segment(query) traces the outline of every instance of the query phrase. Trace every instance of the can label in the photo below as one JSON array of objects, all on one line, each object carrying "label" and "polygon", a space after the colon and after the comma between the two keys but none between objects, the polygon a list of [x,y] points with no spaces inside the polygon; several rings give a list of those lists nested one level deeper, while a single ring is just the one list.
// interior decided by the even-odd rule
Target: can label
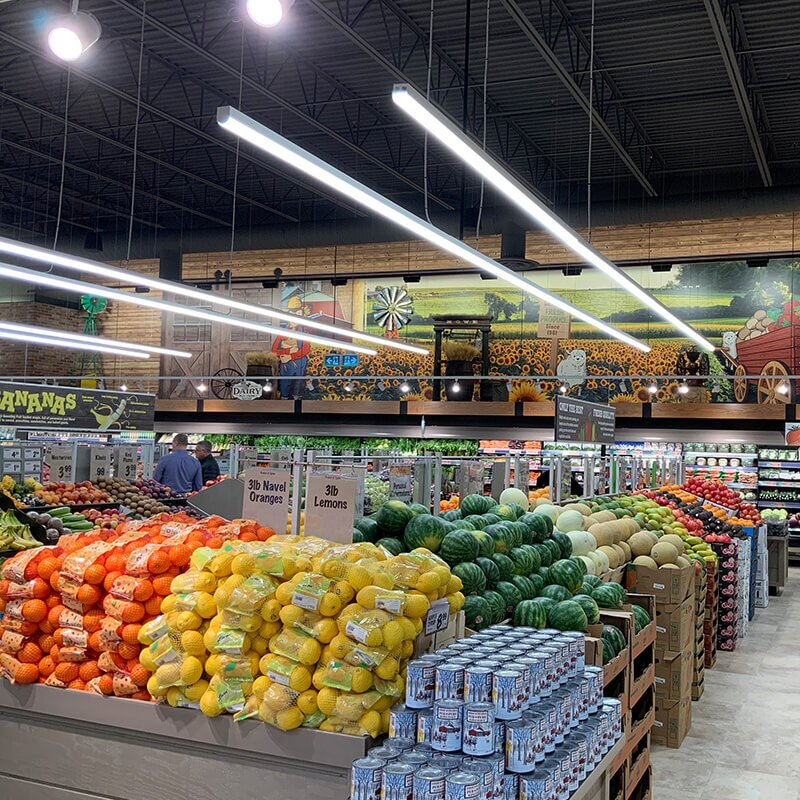
[{"label": "can label", "polygon": [[493,704],[481,702],[465,706],[464,713],[462,744],[463,752],[468,755],[477,756],[489,755],[495,751],[494,729],[495,725],[495,710]]},{"label": "can label", "polygon": [[446,772],[440,768],[432,767],[428,767],[418,770],[413,777],[413,796],[415,800],[444,800],[445,792],[445,784]]},{"label": "can label", "polygon": [[383,774],[381,796],[381,800],[406,800],[413,792],[413,779],[414,769],[411,765],[401,764],[393,764],[384,769]]},{"label": "can label", "polygon": [[462,770],[479,775],[482,789],[482,797],[486,800],[493,800],[495,789],[495,772],[492,764],[487,761],[483,761],[476,758],[465,758],[462,764]]},{"label": "can label", "polygon": [[549,703],[540,709],[545,718],[545,727],[544,752],[549,755],[555,751],[558,725],[558,714],[555,704]]},{"label": "can label", "polygon": [[485,703],[492,702],[493,671],[488,667],[473,666],[465,669],[464,674],[464,688],[463,695],[465,703]]},{"label": "can label", "polygon": [[452,700],[437,700],[434,704],[430,745],[436,750],[442,752],[456,752],[461,750],[462,744],[463,714],[463,707],[460,702]]},{"label": "can label", "polygon": [[353,763],[351,771],[350,792],[350,800],[378,800],[381,796],[381,788],[384,762],[379,759],[367,757],[358,760]]},{"label": "can label", "polygon": [[417,733],[417,712],[402,705],[397,705],[390,709],[389,722],[389,737],[409,738],[416,741]]},{"label": "can label", "polygon": [[424,744],[431,745],[431,737],[433,725],[433,716],[431,711],[424,710],[417,714],[416,729],[416,740],[418,744]]},{"label": "can label", "polygon": [[537,764],[545,760],[545,751],[544,753],[546,734],[546,715],[538,711],[530,711],[524,718],[527,723],[531,725],[534,737],[534,746],[535,760]]},{"label": "can label", "polygon": [[535,756],[534,733],[532,726],[524,721],[518,720],[509,723],[506,727],[506,744],[505,748],[506,762],[506,768],[509,772],[520,773],[529,773],[535,769]]},{"label": "can label", "polygon": [[504,782],[502,794],[499,796],[504,800],[518,800],[520,788],[519,787],[520,776],[513,773],[506,773],[504,776]]},{"label": "can label", "polygon": [[423,709],[432,707],[434,699],[436,667],[431,663],[419,660],[408,662],[407,668],[406,689],[406,707],[413,709]]},{"label": "can label", "polygon": [[473,773],[456,772],[446,776],[445,782],[445,800],[478,800],[481,796],[481,781],[479,776]]},{"label": "can label", "polygon": [[457,700],[462,701],[464,698],[464,666],[451,663],[445,663],[436,666],[435,671],[435,700]]},{"label": "can label", "polygon": [[492,700],[495,705],[497,719],[512,720],[521,718],[525,696],[522,675],[519,671],[501,670],[495,674],[492,695]]},{"label": "can label", "polygon": [[540,770],[532,774],[521,777],[519,787],[519,800],[550,800],[553,794],[553,783],[549,775],[545,772]]},{"label": "can label", "polygon": [[587,741],[585,736],[577,736],[575,741],[577,752],[579,772],[578,777],[580,783],[584,780],[589,769],[588,746]]}]

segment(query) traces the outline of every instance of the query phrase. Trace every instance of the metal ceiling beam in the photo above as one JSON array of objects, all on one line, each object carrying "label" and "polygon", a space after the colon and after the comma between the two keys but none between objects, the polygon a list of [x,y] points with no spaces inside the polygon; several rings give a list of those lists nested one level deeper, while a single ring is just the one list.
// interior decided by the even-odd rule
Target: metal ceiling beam
[{"label": "metal ceiling beam", "polygon": [[[288,101],[245,73],[242,77],[238,68],[228,63],[197,43],[180,34],[173,26],[162,22],[149,14],[144,14],[146,23],[168,37],[173,41],[223,72],[239,80],[249,88],[286,111],[371,163],[381,168],[397,180],[420,192],[424,192],[425,188],[355,142],[342,135],[303,110],[297,105]],[[358,111],[362,111],[373,117],[382,117],[378,112],[333,78],[310,62],[292,56],[290,61],[313,71],[315,75],[335,87],[336,91],[348,94],[349,98],[357,100]],[[114,4],[130,12],[140,19],[144,16],[142,10],[126,0],[109,0]],[[435,196],[430,196],[431,200],[447,210],[453,210],[452,206]],[[384,123],[389,121],[383,116]]]},{"label": "metal ceiling beam", "polygon": [[771,148],[769,126],[760,93],[753,86],[757,79],[751,56],[740,51],[747,49],[746,36],[738,5],[730,0],[703,0],[704,5],[737,103],[764,187],[770,187],[774,184],[767,155]]},{"label": "metal ceiling beam", "polygon": [[[590,107],[589,100],[574,75],[581,73],[581,82],[591,64],[589,43],[561,0],[549,0],[542,12],[542,31],[534,25],[516,0],[500,0],[512,19],[538,51],[555,74],[608,142],[621,160],[649,196],[656,196],[657,192],[647,177],[649,171],[663,166],[662,160],[651,145],[643,128],[620,100],[620,93],[603,69],[598,56],[594,56],[594,66],[599,69],[594,74],[594,94],[597,106]],[[564,65],[555,51],[560,39],[564,41],[572,61],[571,70]],[[622,139],[613,131],[609,123],[612,118]],[[609,107],[612,99],[614,111]]]},{"label": "metal ceiling beam", "polygon": [[[139,151],[138,158],[145,160],[161,168],[165,168],[190,180],[214,189],[233,198],[234,194],[230,188],[186,170],[170,162],[163,160],[145,152]],[[24,100],[7,92],[0,90],[0,100],[5,100],[28,111],[63,125],[63,115],[56,114]],[[135,150],[129,145],[71,120],[68,125],[71,130],[85,134],[113,147],[132,154]],[[237,192],[235,196],[237,200],[249,204],[266,211],[273,213],[275,209],[252,198]],[[298,221],[292,217],[290,221]]]},{"label": "metal ceiling beam", "polygon": [[[398,81],[408,83],[424,93],[426,89],[409,74],[414,59],[419,70],[427,69],[428,31],[419,26],[395,0],[362,0],[358,2],[336,3],[333,8],[322,0],[305,0],[305,5],[310,7]],[[528,189],[548,204],[553,203],[553,198],[546,196],[540,187],[553,181],[564,174],[525,131],[513,121],[501,117],[503,109],[487,96],[487,112],[497,116],[492,122],[493,143],[489,138],[488,143]],[[436,84],[433,90],[439,104],[452,115],[460,119],[465,77],[469,86],[468,106],[472,109],[481,109],[483,104],[482,81],[477,81],[440,46],[434,42],[432,50],[433,60],[431,67]],[[386,38],[383,42],[369,41],[357,30],[360,22],[367,20],[370,14],[373,22],[378,21],[385,30]],[[526,170],[524,176],[510,163],[516,159],[524,159]],[[448,109],[446,101],[450,92],[458,98],[459,108],[457,113],[452,103]],[[472,134],[480,135],[480,129],[473,129]]]},{"label": "metal ceiling beam", "polygon": [[[137,98],[119,89],[74,65],[70,65],[46,53],[42,49],[0,30],[0,39],[32,55],[45,61],[63,71],[70,70],[73,77],[82,80],[136,108]],[[227,143],[203,130],[188,123],[170,113],[142,100],[138,103],[140,110],[169,123],[174,127],[185,131],[198,138],[215,144],[221,149],[233,154],[237,154],[237,147]],[[363,212],[358,211],[338,198],[325,192],[318,187],[304,182],[241,151],[239,155],[240,160],[248,162],[279,176],[297,186],[301,186],[316,196],[321,196],[333,203],[348,208],[362,216]],[[294,223],[297,219],[275,208],[271,208],[269,212]]]}]

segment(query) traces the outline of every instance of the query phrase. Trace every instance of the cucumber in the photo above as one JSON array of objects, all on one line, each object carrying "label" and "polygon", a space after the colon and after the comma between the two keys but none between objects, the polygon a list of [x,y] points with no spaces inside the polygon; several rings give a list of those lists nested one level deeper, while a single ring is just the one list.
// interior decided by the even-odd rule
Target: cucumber
[{"label": "cucumber", "polygon": [[83,522],[87,521],[85,516],[81,514],[74,514],[70,513],[70,514],[62,516],[61,519],[64,524],[69,524],[75,522]]},{"label": "cucumber", "polygon": [[66,506],[61,507],[57,507],[52,509],[47,512],[50,516],[55,516],[60,518],[72,513],[70,508]]},{"label": "cucumber", "polygon": [[77,522],[69,524],[65,524],[65,527],[72,532],[83,532],[91,530],[94,528],[94,524],[87,520],[83,522],[79,523]]}]

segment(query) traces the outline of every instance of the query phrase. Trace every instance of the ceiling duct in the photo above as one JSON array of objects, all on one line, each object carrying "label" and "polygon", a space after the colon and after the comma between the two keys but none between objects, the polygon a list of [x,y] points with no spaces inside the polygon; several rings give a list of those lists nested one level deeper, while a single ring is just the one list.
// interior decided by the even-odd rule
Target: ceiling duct
[{"label": "ceiling duct", "polygon": [[525,257],[526,231],[522,226],[514,222],[507,221],[502,224],[501,235],[501,256],[497,261],[504,266],[517,272],[532,270],[540,267],[539,263]]}]

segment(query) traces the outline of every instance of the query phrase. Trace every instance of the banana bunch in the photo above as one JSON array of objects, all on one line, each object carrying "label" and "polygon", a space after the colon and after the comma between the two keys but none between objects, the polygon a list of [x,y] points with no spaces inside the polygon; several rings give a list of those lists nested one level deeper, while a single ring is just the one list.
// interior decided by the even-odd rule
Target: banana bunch
[{"label": "banana bunch", "polygon": [[17,519],[13,511],[10,509],[0,515],[0,550],[10,550],[19,551],[33,548],[41,546],[41,543],[33,537],[29,526],[22,523]]}]

